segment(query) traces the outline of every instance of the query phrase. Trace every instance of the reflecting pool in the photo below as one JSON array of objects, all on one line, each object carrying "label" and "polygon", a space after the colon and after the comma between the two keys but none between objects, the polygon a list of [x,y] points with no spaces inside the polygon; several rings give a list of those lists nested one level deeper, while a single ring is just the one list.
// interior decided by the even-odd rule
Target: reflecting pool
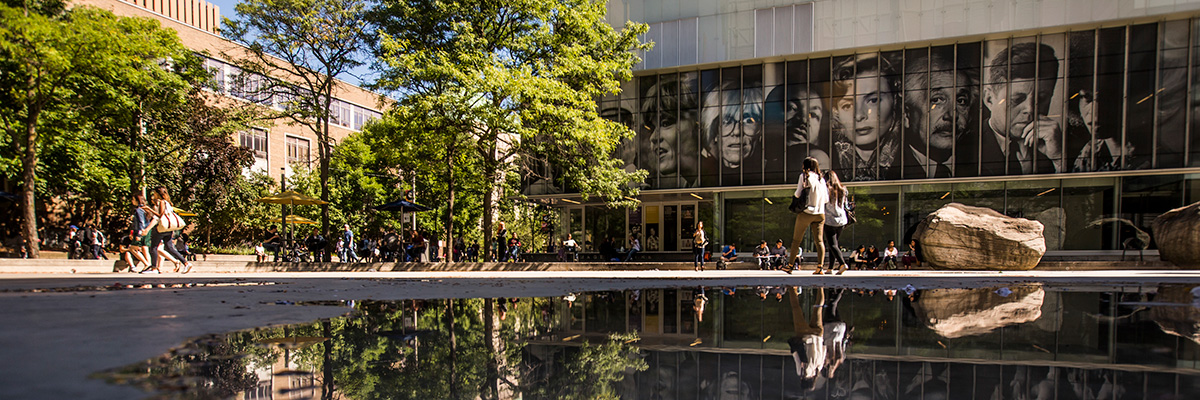
[{"label": "reflecting pool", "polygon": [[1099,286],[1024,284],[982,288],[685,287],[576,293],[540,298],[420,299],[389,301],[345,301],[346,317],[197,338],[149,361],[95,374],[96,378],[145,388],[151,395],[170,398],[453,399],[979,399],[1200,399],[1200,289],[1197,285]]}]

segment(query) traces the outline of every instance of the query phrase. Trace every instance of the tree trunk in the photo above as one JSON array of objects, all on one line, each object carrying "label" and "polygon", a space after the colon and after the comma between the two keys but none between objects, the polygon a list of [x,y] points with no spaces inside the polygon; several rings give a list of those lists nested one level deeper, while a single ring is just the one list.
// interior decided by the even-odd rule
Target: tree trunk
[{"label": "tree trunk", "polygon": [[39,105],[34,105],[30,109],[25,122],[25,131],[22,139],[25,147],[22,159],[22,174],[23,192],[21,197],[22,215],[22,235],[25,240],[29,258],[40,258],[40,240],[38,236],[36,206],[35,198],[36,184],[37,150],[37,134],[36,126],[41,109]]},{"label": "tree trunk", "polygon": [[[484,252],[484,261],[490,260],[492,247],[492,229],[494,205],[493,204],[493,194],[495,178],[494,170],[485,172],[486,182],[486,187],[484,191],[483,208]],[[489,159],[485,161],[485,165],[495,165],[496,149],[494,144],[492,144],[488,154]]]},{"label": "tree trunk", "polygon": [[[328,203],[330,198],[328,182],[329,176],[329,160],[330,156],[329,145],[329,133],[330,127],[329,116],[324,118],[322,132],[318,135],[319,145],[319,155],[321,190],[321,200],[327,202],[321,206],[321,218],[322,234],[326,239],[330,238],[329,204]],[[323,257],[323,262],[331,262],[333,244],[333,240],[327,240],[327,245]]]},{"label": "tree trunk", "polygon": [[454,304],[455,300],[447,299],[447,316],[449,329],[450,343],[450,379],[449,384],[450,398],[454,399],[458,398],[457,356],[457,350],[454,308]]},{"label": "tree trunk", "polygon": [[322,400],[330,400],[334,399],[335,389],[333,359],[332,354],[333,338],[330,320],[322,321],[322,326],[323,336],[328,339],[322,343],[323,347],[322,378]]},{"label": "tree trunk", "polygon": [[446,233],[444,237],[446,238],[445,246],[441,246],[442,251],[446,254],[447,262],[453,262],[453,256],[454,246],[453,242],[454,222],[455,200],[454,162],[455,154],[453,145],[447,155],[447,169],[448,197],[448,211],[446,227]]},{"label": "tree trunk", "polygon": [[484,395],[480,397],[487,399],[499,399],[499,367],[498,360],[500,356],[500,351],[498,347],[498,334],[495,308],[496,308],[495,300],[491,298],[487,298],[484,305],[482,318],[484,325],[485,344],[487,352],[490,356],[487,363]]}]

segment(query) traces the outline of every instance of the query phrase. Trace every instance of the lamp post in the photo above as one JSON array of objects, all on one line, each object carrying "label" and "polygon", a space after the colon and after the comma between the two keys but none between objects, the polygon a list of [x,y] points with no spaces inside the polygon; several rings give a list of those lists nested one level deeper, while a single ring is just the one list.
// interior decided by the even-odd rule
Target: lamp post
[{"label": "lamp post", "polygon": [[[286,250],[288,248],[289,242],[287,232],[288,230],[286,218],[288,214],[287,205],[285,204],[281,204],[281,231],[283,234],[282,241],[284,249],[280,249],[286,255]],[[286,192],[286,167],[281,167],[281,189],[280,193]]]}]

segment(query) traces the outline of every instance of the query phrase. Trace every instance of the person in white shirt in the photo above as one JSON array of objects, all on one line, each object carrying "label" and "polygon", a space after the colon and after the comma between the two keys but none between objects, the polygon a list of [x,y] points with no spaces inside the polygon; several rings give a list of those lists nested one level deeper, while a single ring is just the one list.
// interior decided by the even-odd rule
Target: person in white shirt
[{"label": "person in white shirt", "polygon": [[898,249],[895,245],[895,240],[890,240],[884,252],[883,257],[881,261],[881,265],[885,265],[889,269],[896,269],[899,262],[899,253]]},{"label": "person in white shirt", "polygon": [[635,254],[641,251],[641,247],[640,242],[636,235],[631,235],[629,239],[630,241],[630,248],[624,261],[627,262],[631,261]]},{"label": "person in white shirt", "polygon": [[[839,237],[843,229],[848,224],[847,208],[849,207],[846,187],[842,185],[836,172],[830,170],[825,173],[829,194],[829,200],[825,203],[824,238],[824,244],[831,254],[826,273],[832,273],[835,261],[840,263],[838,276],[847,270],[847,263],[840,249]],[[823,265],[817,264],[818,272]]]},{"label": "person in white shirt", "polygon": [[571,254],[571,260],[578,261],[578,254],[579,250],[577,242],[573,238],[572,234],[568,234],[568,238],[563,242],[563,246],[567,253]]},{"label": "person in white shirt", "polygon": [[808,196],[803,210],[797,212],[793,234],[793,238],[788,254],[795,258],[793,266],[785,266],[784,271],[790,274],[795,269],[800,269],[800,256],[799,249],[804,238],[806,229],[811,229],[815,250],[817,254],[817,269],[814,274],[822,274],[825,252],[823,240],[823,229],[825,218],[824,212],[828,197],[828,189],[825,181],[822,177],[818,161],[812,157],[808,157],[802,162],[803,170],[794,193],[794,198],[801,198],[804,190],[808,188]]},{"label": "person in white shirt", "polygon": [[794,337],[787,339],[795,363],[797,375],[801,377],[801,388],[812,388],[826,363],[827,349],[824,338],[823,311],[825,300],[824,290],[819,287],[815,290],[811,308],[806,319],[804,310],[799,301],[799,293],[796,287],[788,287],[787,291],[791,307],[794,332]]}]

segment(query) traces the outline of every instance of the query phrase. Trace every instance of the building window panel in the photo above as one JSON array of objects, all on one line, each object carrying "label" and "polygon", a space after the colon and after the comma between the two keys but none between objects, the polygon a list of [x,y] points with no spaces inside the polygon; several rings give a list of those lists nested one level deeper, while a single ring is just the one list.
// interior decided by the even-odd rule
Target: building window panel
[{"label": "building window panel", "polygon": [[297,137],[289,136],[286,139],[287,164],[301,164],[308,168],[311,164],[310,149],[310,141],[307,139]]},{"label": "building window panel", "polygon": [[241,147],[249,148],[253,151],[256,158],[266,159],[268,154],[268,148],[267,131],[258,129],[252,129],[247,131],[243,131],[239,133],[239,143]]}]

